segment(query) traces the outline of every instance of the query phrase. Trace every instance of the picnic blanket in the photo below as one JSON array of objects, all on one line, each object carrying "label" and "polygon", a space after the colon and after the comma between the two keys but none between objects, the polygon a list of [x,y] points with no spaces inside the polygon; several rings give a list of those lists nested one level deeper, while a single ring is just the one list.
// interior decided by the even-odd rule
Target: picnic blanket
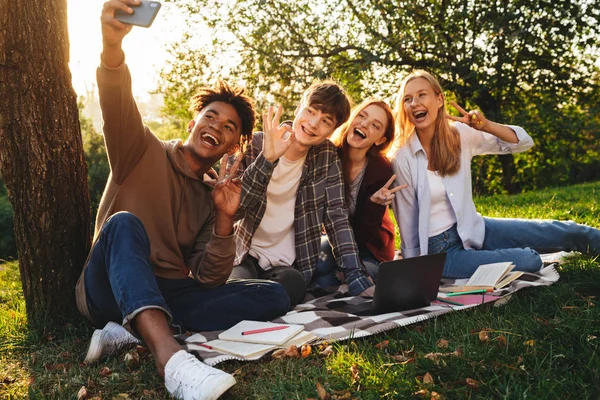
[{"label": "picnic blanket", "polygon": [[[392,329],[427,320],[449,312],[469,309],[487,303],[504,304],[517,291],[528,287],[547,286],[558,281],[559,275],[553,264],[543,268],[537,273],[524,273],[519,279],[512,282],[509,286],[485,295],[464,295],[451,298],[462,305],[456,305],[435,301],[427,307],[378,315],[366,315],[371,307],[372,300],[356,296],[348,296],[346,287],[342,285],[336,292],[306,300],[285,315],[272,321],[280,323],[302,324],[306,330],[315,334],[318,338],[316,344],[323,341],[332,342],[351,338],[359,338],[383,332]],[[200,343],[216,339],[221,331],[197,333],[186,338],[184,347],[209,365],[213,366],[223,361],[242,358],[201,347]],[[443,280],[442,286],[455,284],[455,280]],[[260,356],[250,359],[259,359]]]}]

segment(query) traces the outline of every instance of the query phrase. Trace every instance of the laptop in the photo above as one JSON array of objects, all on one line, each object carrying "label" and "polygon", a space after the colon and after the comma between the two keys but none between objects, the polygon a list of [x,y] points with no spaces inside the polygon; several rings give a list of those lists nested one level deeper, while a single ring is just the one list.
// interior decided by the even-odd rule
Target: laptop
[{"label": "laptop", "polygon": [[446,252],[385,262],[380,265],[373,301],[372,308],[369,314],[373,315],[378,314],[414,309],[428,306],[436,299],[444,267]]}]

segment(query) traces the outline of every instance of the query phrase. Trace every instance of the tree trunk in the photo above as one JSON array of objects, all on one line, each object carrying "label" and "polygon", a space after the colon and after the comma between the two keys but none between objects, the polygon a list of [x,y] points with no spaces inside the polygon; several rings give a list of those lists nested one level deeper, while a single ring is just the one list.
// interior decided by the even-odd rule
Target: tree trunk
[{"label": "tree trunk", "polygon": [[44,321],[60,322],[75,315],[74,287],[87,255],[90,244],[90,220],[87,169],[83,156],[76,95],[72,87],[70,71],[68,67],[69,47],[67,23],[66,0],[40,0],[34,3],[19,0],[3,1],[0,6],[0,113],[0,166],[13,208],[15,234],[21,277],[29,322],[35,324]]}]

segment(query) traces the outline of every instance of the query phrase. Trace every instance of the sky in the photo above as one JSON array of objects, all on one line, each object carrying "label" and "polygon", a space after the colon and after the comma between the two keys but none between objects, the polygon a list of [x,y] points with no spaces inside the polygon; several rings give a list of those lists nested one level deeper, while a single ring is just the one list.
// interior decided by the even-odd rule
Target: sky
[{"label": "sky", "polygon": [[[127,63],[132,73],[134,95],[143,98],[157,87],[158,75],[168,56],[165,45],[176,41],[181,36],[182,19],[174,8],[164,3],[154,22],[150,28],[134,27],[130,33],[124,38],[123,45],[126,56]],[[99,64],[102,43],[100,23],[100,14],[105,0],[67,0],[70,47],[70,66],[74,87],[78,95],[86,95],[86,90],[92,90],[96,83],[95,75],[96,69]]]}]

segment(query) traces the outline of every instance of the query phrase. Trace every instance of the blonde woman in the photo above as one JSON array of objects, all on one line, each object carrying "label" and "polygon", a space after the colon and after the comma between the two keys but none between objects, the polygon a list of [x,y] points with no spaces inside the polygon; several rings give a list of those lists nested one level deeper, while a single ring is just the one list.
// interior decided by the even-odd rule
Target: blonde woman
[{"label": "blonde woman", "polygon": [[525,151],[533,146],[532,138],[520,127],[500,124],[490,121],[479,111],[466,111],[455,103],[451,104],[463,115],[459,117],[447,115],[442,88],[435,77],[423,70],[415,70],[402,81],[397,98],[395,113],[400,135],[400,148],[392,162],[397,184],[408,184],[408,188],[399,192],[393,203],[394,211],[402,213],[399,219],[403,257],[411,257],[442,252],[447,252],[444,277],[463,278],[471,276],[479,265],[505,261],[514,262],[517,270],[536,271],[541,268],[542,262],[538,253],[563,250],[574,250],[596,254],[600,251],[600,230],[571,222],[543,220],[484,218],[476,211],[472,196],[470,163],[473,156],[484,154],[507,154]]},{"label": "blonde woman", "polygon": [[[356,243],[359,249],[359,255],[371,278],[375,280],[381,262],[393,259],[395,250],[394,226],[388,214],[388,208],[399,188],[389,189],[394,180],[389,160],[385,156],[395,138],[395,124],[391,109],[384,101],[369,99],[354,107],[347,122],[338,128],[331,139],[337,149],[342,161],[345,189],[345,200],[348,208],[350,221]],[[340,284],[335,274],[336,266],[327,237],[323,235],[320,256],[318,260],[315,280],[322,288]]]}]

